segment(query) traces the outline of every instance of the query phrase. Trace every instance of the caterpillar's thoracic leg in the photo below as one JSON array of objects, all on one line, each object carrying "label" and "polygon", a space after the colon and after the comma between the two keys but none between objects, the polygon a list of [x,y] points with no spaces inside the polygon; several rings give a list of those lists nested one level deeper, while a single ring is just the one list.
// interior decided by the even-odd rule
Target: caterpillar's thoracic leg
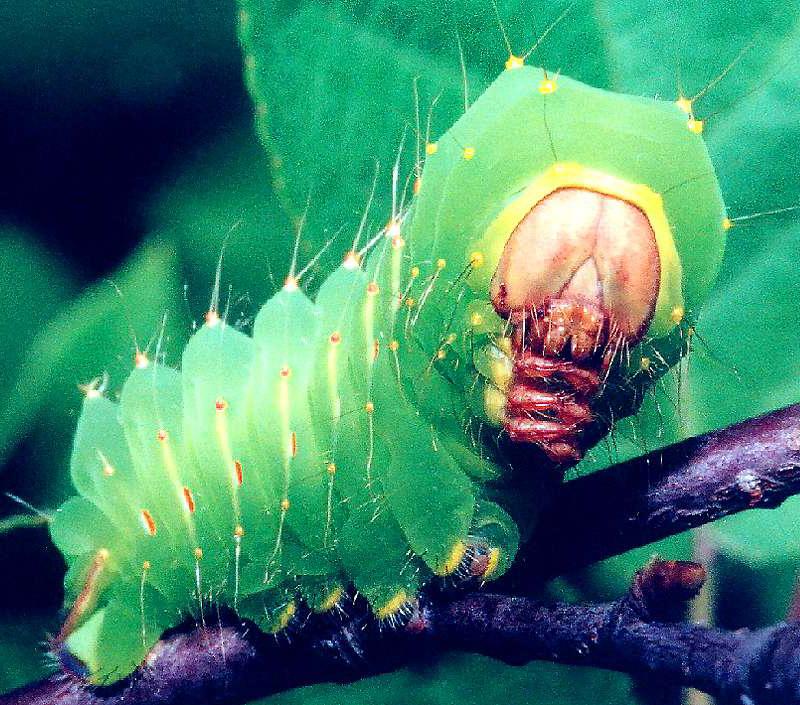
[{"label": "caterpillar's thoracic leg", "polygon": [[[517,347],[513,378],[507,394],[505,414],[505,428],[512,441],[535,443],[554,461],[560,464],[578,461],[583,455],[583,430],[596,419],[592,409],[592,402],[601,390],[605,355],[601,353],[604,346],[598,348],[597,353],[592,359],[579,361],[551,357],[531,351],[529,346],[537,341],[528,341]],[[549,319],[546,313],[542,320]]]}]

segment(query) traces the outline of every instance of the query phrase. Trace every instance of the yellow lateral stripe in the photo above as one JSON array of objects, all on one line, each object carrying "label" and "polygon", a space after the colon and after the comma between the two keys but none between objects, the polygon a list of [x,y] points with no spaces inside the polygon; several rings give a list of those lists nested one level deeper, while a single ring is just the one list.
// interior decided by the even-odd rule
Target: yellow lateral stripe
[{"label": "yellow lateral stripe", "polygon": [[469,280],[488,289],[490,280],[496,269],[508,239],[515,228],[536,204],[555,191],[564,188],[580,188],[614,197],[634,205],[644,213],[654,231],[660,259],[660,286],[653,319],[647,334],[654,337],[664,335],[674,327],[671,317],[672,310],[684,304],[682,285],[682,270],[673,235],[664,210],[662,197],[645,185],[632,183],[603,172],[588,168],[573,162],[562,162],[553,164],[537,177],[508,204],[489,226],[476,248],[483,252],[488,266],[473,270]]}]

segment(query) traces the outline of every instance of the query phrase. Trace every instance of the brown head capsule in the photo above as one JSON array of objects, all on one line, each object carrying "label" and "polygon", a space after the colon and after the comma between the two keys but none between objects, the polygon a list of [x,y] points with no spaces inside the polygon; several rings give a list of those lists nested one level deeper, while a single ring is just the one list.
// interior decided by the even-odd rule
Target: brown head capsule
[{"label": "brown head capsule", "polygon": [[591,405],[600,393],[606,373],[618,353],[640,340],[653,316],[659,291],[660,263],[655,234],[645,214],[635,206],[618,198],[583,189],[567,188],[557,190],[539,202],[514,229],[505,246],[491,284],[491,299],[496,310],[513,324],[514,371],[505,409],[505,428],[512,440],[538,444],[552,460],[561,463],[579,460],[586,446],[580,437],[595,415]]}]

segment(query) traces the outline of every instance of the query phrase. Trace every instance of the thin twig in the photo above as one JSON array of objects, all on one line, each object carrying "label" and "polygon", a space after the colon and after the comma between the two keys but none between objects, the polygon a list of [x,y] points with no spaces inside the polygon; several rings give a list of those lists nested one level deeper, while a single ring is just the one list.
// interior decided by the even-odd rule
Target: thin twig
[{"label": "thin twig", "polygon": [[[725,700],[763,705],[800,705],[800,622],[791,622],[756,631],[728,631],[673,621],[702,582],[703,570],[694,563],[656,562],[638,575],[627,595],[616,602],[590,605],[544,604],[529,598],[476,592],[465,595],[430,588],[420,596],[418,611],[402,629],[390,629],[375,623],[365,605],[357,601],[344,616],[330,617],[311,616],[285,640],[265,636],[228,613],[218,625],[180,631],[164,637],[135,676],[107,689],[90,689],[76,676],[60,674],[0,698],[0,705],[123,705],[234,704],[299,686],[322,682],[349,682],[425,658],[433,651],[456,649],[485,654],[515,665],[537,659],[605,668],[701,689]],[[744,509],[773,507],[800,490],[800,406],[795,406],[671,447],[649,458],[620,465],[565,485],[541,523],[541,529],[515,570],[517,586],[532,582]]]},{"label": "thin twig", "polygon": [[518,559],[511,579],[521,590],[544,580],[744,510],[773,508],[800,491],[800,405],[793,405],[719,431],[685,441],[635,460],[565,483],[538,521],[537,533]]},{"label": "thin twig", "polygon": [[416,613],[402,629],[379,629],[361,604],[343,621],[313,616],[291,640],[277,641],[243,625],[222,624],[171,635],[156,647],[145,669],[113,688],[92,691],[74,676],[59,675],[0,698],[1,705],[177,705],[186,701],[201,705],[234,705],[291,688],[323,682],[347,683],[425,658],[433,651],[452,649],[484,654],[513,665],[538,659],[611,669],[701,689],[727,701],[767,705],[797,705],[800,699],[800,624],[790,623],[756,631],[728,631],[670,620],[701,587],[705,572],[694,562],[656,561],[638,573],[628,593],[615,602],[590,605],[545,604],[531,599],[475,592],[462,596],[436,592],[423,595]]}]

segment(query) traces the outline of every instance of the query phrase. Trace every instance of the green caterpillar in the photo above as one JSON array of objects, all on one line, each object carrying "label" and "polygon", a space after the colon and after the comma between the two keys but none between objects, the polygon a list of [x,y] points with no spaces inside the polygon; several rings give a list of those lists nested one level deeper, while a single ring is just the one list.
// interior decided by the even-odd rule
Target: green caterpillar
[{"label": "green caterpillar", "polygon": [[[57,642],[84,664],[93,683],[113,682],[134,671],[163,632],[189,615],[201,622],[210,603],[225,604],[269,633],[289,625],[301,599],[319,613],[335,608],[350,585],[367,598],[378,618],[391,619],[407,610],[420,586],[437,574],[499,578],[515,558],[523,516],[511,517],[515,489],[510,464],[520,451],[542,452],[557,464],[574,461],[616,417],[634,411],[645,390],[685,352],[690,313],[700,305],[719,265],[727,220],[717,181],[691,107],[605,92],[510,58],[507,69],[449,131],[430,145],[412,205],[325,279],[312,303],[293,274],[257,315],[251,337],[223,321],[214,307],[184,350],[179,371],[139,354],[116,403],[90,385],[75,436],[70,472],[79,495],[63,504],[51,526],[52,538],[67,559],[66,593],[72,611]],[[598,213],[591,236],[580,226],[566,249],[563,225],[580,221],[581,203]],[[616,240],[603,235],[611,226],[624,228]]]}]

